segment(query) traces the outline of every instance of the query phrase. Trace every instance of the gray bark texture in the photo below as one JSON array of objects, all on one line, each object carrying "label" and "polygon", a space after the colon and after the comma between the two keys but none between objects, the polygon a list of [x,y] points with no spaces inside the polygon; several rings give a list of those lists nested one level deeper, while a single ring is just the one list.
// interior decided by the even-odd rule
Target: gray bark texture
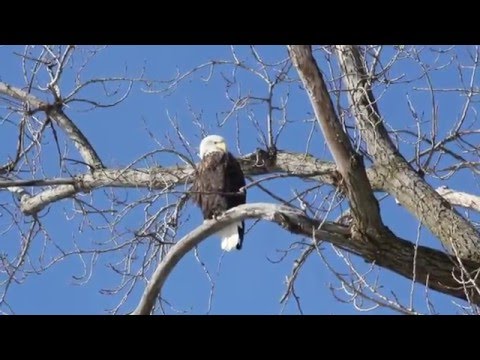
[{"label": "gray bark texture", "polygon": [[363,138],[367,145],[368,153],[373,157],[379,175],[385,179],[385,190],[396,198],[400,204],[407,209],[417,218],[440,240],[445,247],[462,258],[476,261],[480,261],[480,235],[470,222],[464,218],[422,178],[418,174],[406,161],[393,144],[385,128],[370,87],[369,82],[358,47],[351,45],[337,46],[338,57],[344,74],[343,79],[346,85],[353,111]]}]

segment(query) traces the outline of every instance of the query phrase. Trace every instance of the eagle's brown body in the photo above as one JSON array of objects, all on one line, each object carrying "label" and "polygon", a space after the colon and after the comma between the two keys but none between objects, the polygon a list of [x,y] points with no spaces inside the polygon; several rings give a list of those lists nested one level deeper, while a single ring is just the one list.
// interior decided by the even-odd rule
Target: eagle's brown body
[{"label": "eagle's brown body", "polygon": [[[204,219],[211,219],[230,209],[246,202],[245,178],[239,163],[231,153],[216,151],[207,154],[203,157],[197,168],[195,180],[191,189],[193,199],[201,209],[203,214]],[[235,245],[237,249],[241,249],[244,235],[244,222],[237,226],[239,242]]]}]

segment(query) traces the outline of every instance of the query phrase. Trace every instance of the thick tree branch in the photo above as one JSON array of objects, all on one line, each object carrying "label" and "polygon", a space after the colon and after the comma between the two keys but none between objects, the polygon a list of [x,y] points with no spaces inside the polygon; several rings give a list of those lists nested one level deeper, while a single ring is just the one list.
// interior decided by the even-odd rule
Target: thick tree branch
[{"label": "thick tree branch", "polygon": [[[164,168],[160,167],[147,169],[103,169],[91,174],[80,175],[74,178],[35,180],[0,180],[0,189],[5,188],[15,193],[20,192],[22,186],[46,186],[59,185],[32,196],[26,192],[22,191],[21,209],[24,214],[29,215],[37,213],[53,202],[68,198],[82,191],[91,191],[97,188],[105,187],[140,188],[148,188],[160,191],[180,185],[191,183],[193,170],[190,166],[175,166]],[[312,179],[327,184],[337,186],[338,180],[335,163],[319,160],[309,155],[279,151],[276,160],[270,168],[258,164],[258,154],[254,153],[238,158],[246,175],[264,175],[272,173],[284,173]],[[454,205],[470,208],[480,212],[480,197],[447,189],[440,188],[436,189],[443,197]],[[379,176],[375,168],[368,168],[367,175],[374,191],[383,191],[383,178]]]},{"label": "thick tree branch", "polygon": [[[249,218],[258,218],[277,223],[289,232],[322,241],[327,241],[340,248],[360,256],[368,262],[374,263],[410,279],[414,278],[416,282],[424,285],[428,283],[430,288],[455,297],[480,304],[480,295],[474,290],[474,285],[480,285],[480,280],[476,283],[460,283],[458,279],[469,279],[467,275],[462,276],[454,258],[439,251],[422,246],[416,247],[410,242],[391,235],[374,243],[351,240],[349,228],[338,224],[316,220],[307,217],[300,211],[286,206],[264,203],[242,205],[231,209],[216,220],[210,220],[205,222],[183,238],[173,246],[158,266],[147,286],[138,305],[132,314],[139,315],[146,315],[150,314],[166,280],[177,263],[191,250],[205,239],[225,226],[234,222]],[[480,264],[468,261],[463,261],[464,268],[472,278],[476,278]]]},{"label": "thick tree branch", "polygon": [[378,173],[385,178],[385,190],[395,197],[401,204],[411,212],[449,249],[463,258],[480,262],[480,235],[470,222],[465,219],[427,183],[419,176],[398,151],[391,140],[380,116],[371,88],[370,80],[367,75],[358,47],[351,45],[338,45],[337,52],[344,75],[344,81],[348,89],[350,102],[354,112],[361,134],[367,145],[368,152],[374,159]]},{"label": "thick tree branch", "polygon": [[80,130],[68,116],[61,110],[59,106],[49,104],[26,92],[18,88],[14,87],[0,81],[0,93],[8,96],[28,105],[28,112],[33,113],[39,111],[44,111],[66,134],[74,144],[85,162],[92,170],[102,168],[103,165],[98,155],[87,139]]},{"label": "thick tree branch", "polygon": [[312,53],[311,45],[290,45],[288,47],[291,58],[307,91],[319,125],[345,183],[352,213],[356,222],[356,226],[360,232],[365,234],[372,231],[381,232],[384,228],[381,218],[378,202],[374,196],[367,176],[362,158],[355,151],[337,116],[325,83]]},{"label": "thick tree branch", "polygon": [[[27,215],[35,214],[53,202],[70,197],[81,191],[87,192],[102,187],[121,187],[148,188],[158,190],[164,190],[177,186],[192,183],[193,168],[189,166],[156,167],[147,169],[101,169],[91,173],[77,176],[72,179],[73,185],[60,185],[43,191],[35,195],[22,197],[21,208],[22,212]],[[267,155],[265,151],[260,150],[239,159],[243,170],[246,175],[258,175],[274,173],[287,173],[295,176],[306,177],[325,183],[334,185],[338,184],[339,177],[336,171],[336,167],[332,162],[322,161],[306,154],[277,151],[274,158]],[[13,180],[0,181],[0,188],[26,186],[21,183],[28,180],[21,180],[17,183]],[[382,179],[377,176],[375,170],[371,169],[367,172],[378,189],[382,187]],[[36,184],[34,179],[27,185],[32,186],[43,184],[41,180]]]}]

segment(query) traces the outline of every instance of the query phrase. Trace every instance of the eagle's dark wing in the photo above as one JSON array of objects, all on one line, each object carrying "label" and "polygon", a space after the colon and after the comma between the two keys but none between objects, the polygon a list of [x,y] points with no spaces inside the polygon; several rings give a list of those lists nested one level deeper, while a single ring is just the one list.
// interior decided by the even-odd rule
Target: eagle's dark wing
[{"label": "eagle's dark wing", "polygon": [[[238,161],[231,153],[228,153],[228,159],[226,181],[227,181],[226,188],[231,194],[227,196],[228,208],[232,208],[242,204],[246,204],[246,189],[243,188],[246,184],[244,174]],[[238,227],[239,237],[240,240],[236,247],[239,251],[241,249],[243,241],[245,228],[244,222],[242,221],[242,226]]]},{"label": "eagle's dark wing", "polygon": [[228,159],[226,171],[226,178],[225,190],[229,193],[227,197],[228,205],[228,209],[246,203],[246,190],[242,189],[246,184],[244,174],[238,161],[232,154],[228,153]]}]

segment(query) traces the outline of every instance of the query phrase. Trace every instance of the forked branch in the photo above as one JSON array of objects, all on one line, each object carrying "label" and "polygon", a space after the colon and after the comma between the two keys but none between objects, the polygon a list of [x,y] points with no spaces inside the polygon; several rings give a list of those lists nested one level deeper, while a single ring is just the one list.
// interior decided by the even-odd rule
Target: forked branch
[{"label": "forked branch", "polygon": [[368,77],[364,64],[363,56],[357,46],[351,45],[337,45],[337,52],[343,73],[343,79],[348,91],[350,103],[363,139],[367,145],[368,153],[373,157],[377,170],[385,179],[385,185],[386,191],[396,198],[398,202],[416,216],[442,243],[452,254],[456,254],[465,259],[480,261],[480,235],[473,225],[463,217],[422,178],[407,162],[392,142],[384,125],[371,89],[372,80]]},{"label": "forked branch", "polygon": [[317,120],[343,180],[350,203],[352,213],[356,222],[356,226],[361,233],[381,233],[386,230],[381,219],[379,206],[367,176],[362,157],[354,149],[349,138],[337,116],[325,82],[312,53],[311,45],[290,45],[288,48],[293,62],[306,89]]},{"label": "forked branch", "polygon": [[21,89],[12,86],[3,82],[0,82],[0,93],[27,105],[27,112],[32,114],[39,111],[44,111],[50,118],[54,120],[70,139],[79,152],[85,162],[92,170],[102,168],[103,165],[95,150],[81,131],[75,124],[63,111],[58,104],[50,104],[39,99],[35,96]]}]

